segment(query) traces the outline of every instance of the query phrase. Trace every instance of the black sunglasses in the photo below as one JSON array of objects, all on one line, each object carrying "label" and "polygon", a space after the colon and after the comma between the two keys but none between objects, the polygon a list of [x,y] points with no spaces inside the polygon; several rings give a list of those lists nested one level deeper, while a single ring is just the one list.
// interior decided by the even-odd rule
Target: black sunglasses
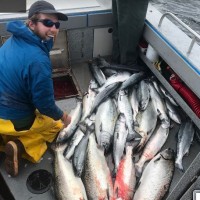
[{"label": "black sunglasses", "polygon": [[44,26],[49,27],[53,27],[55,24],[56,29],[59,29],[60,25],[60,22],[54,22],[49,19],[38,19],[34,21],[41,22]]}]

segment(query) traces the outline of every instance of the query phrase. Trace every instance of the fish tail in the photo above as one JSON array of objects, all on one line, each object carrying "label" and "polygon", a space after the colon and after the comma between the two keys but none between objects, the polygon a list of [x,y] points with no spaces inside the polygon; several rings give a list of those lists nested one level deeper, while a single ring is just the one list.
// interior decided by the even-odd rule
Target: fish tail
[{"label": "fish tail", "polygon": [[138,132],[134,131],[132,131],[132,132],[128,134],[127,139],[127,141],[132,141],[130,140],[141,138],[142,137]]},{"label": "fish tail", "polygon": [[182,165],[182,160],[176,160],[175,164],[176,168],[177,168],[181,171],[184,172],[183,163]]}]

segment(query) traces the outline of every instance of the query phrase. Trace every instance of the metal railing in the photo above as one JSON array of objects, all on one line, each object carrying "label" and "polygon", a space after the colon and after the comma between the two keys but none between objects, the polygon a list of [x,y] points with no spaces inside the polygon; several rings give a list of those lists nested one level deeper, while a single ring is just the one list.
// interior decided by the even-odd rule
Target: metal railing
[{"label": "metal railing", "polygon": [[193,30],[178,18],[173,14],[169,12],[167,12],[163,14],[159,22],[158,27],[161,27],[162,22],[165,16],[166,17],[168,15],[172,17],[174,19],[185,28],[192,34],[192,40],[190,44],[189,48],[187,52],[187,54],[191,54],[190,53],[197,38],[200,39],[200,35]]}]

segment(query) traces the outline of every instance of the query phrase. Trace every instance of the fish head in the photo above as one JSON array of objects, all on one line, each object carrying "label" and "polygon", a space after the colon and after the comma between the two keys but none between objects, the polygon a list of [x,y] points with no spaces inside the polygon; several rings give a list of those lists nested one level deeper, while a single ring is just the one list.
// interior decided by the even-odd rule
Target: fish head
[{"label": "fish head", "polygon": [[67,133],[63,130],[64,131],[60,131],[57,137],[56,142],[57,143],[61,143],[65,140],[66,134]]},{"label": "fish head", "polygon": [[160,154],[163,159],[168,160],[174,160],[175,156],[175,153],[173,149],[169,148],[164,150],[160,153]]}]

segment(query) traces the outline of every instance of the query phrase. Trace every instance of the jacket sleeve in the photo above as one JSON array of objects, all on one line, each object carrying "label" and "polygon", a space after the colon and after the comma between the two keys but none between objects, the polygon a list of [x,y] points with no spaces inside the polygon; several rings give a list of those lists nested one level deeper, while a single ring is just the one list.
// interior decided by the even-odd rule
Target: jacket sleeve
[{"label": "jacket sleeve", "polygon": [[55,120],[60,120],[64,112],[55,104],[54,93],[51,65],[50,61],[46,59],[46,61],[45,62],[37,61],[31,64],[29,70],[29,82],[28,80],[29,85],[31,98],[34,105],[36,109],[38,109],[40,113],[52,118]]}]

